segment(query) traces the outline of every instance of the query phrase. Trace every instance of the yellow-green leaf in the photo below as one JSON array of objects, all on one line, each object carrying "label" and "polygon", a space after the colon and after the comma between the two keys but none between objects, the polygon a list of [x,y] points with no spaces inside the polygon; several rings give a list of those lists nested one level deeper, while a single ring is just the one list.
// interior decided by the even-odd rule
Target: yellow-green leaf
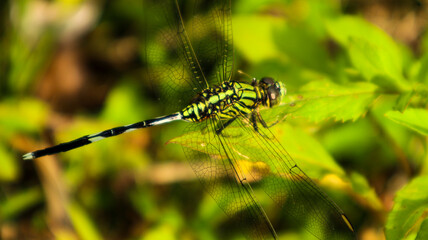
[{"label": "yellow-green leaf", "polygon": [[[428,188],[428,176],[421,177],[418,177],[413,180],[406,186],[398,192],[394,200],[395,204],[388,217],[385,231],[387,239],[393,240],[398,239],[404,239],[417,232],[422,222],[426,219],[426,215],[428,208],[428,191],[424,191]],[[424,229],[426,228],[424,224]]]},{"label": "yellow-green leaf", "polygon": [[402,113],[399,111],[390,111],[385,114],[386,117],[399,124],[407,127],[424,135],[428,135],[428,111],[425,109],[408,108],[410,109],[408,109]]},{"label": "yellow-green leaf", "polygon": [[290,117],[303,117],[315,122],[318,122],[323,120],[332,118],[338,121],[343,121],[352,120],[354,121],[365,114],[368,108],[378,96],[376,85],[364,82],[360,82],[344,85],[339,85],[329,81],[313,81],[302,87],[298,94],[287,96],[283,105],[276,107],[277,111],[288,113]]},{"label": "yellow-green leaf", "polygon": [[41,189],[37,187],[32,187],[34,188],[25,189],[11,196],[6,198],[5,200],[0,203],[0,220],[10,219],[21,213],[29,208],[34,206],[42,201],[43,197]]},{"label": "yellow-green leaf", "polygon": [[86,211],[82,208],[76,203],[70,203],[67,208],[67,211],[70,216],[71,220],[76,231],[81,239],[86,240],[99,240],[103,239],[102,237],[96,228],[89,214],[85,212]]}]

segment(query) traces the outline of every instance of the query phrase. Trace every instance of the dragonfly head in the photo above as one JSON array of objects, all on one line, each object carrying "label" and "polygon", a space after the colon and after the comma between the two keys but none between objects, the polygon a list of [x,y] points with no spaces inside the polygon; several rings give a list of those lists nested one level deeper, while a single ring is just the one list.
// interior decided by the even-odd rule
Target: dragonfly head
[{"label": "dragonfly head", "polygon": [[276,105],[280,103],[282,98],[286,95],[286,89],[283,83],[281,82],[276,81],[272,78],[268,77],[265,77],[260,80],[260,84],[267,92],[270,104],[271,107]]}]

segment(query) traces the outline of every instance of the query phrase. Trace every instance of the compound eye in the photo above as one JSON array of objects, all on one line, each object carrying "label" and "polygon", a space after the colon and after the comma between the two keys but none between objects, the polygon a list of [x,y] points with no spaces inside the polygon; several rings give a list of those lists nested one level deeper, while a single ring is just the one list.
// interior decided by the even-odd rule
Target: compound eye
[{"label": "compound eye", "polygon": [[279,97],[280,93],[279,87],[278,89],[276,86],[271,86],[270,88],[269,86],[267,93],[268,91],[268,93],[270,100],[275,100]]},{"label": "compound eye", "polygon": [[263,77],[261,80],[261,82],[266,84],[269,85],[273,85],[275,82],[273,78],[267,77]]}]

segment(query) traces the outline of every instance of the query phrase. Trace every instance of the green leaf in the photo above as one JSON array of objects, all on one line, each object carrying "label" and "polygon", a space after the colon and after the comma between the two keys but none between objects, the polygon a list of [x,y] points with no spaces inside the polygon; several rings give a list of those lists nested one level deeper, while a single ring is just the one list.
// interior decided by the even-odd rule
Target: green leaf
[{"label": "green leaf", "polygon": [[18,173],[18,165],[15,156],[3,146],[0,141],[0,181],[11,181],[16,180]]},{"label": "green leaf", "polygon": [[0,220],[4,220],[12,218],[30,208],[41,202],[43,198],[43,194],[40,188],[36,187],[31,188],[23,190],[9,197],[5,200],[0,203]]},{"label": "green leaf", "polygon": [[419,230],[417,235],[416,240],[421,240],[428,239],[428,219],[426,218],[425,218],[422,223]]},{"label": "green leaf", "polygon": [[365,177],[358,173],[354,172],[353,174],[352,172],[350,179],[352,185],[352,189],[358,194],[358,196],[363,199],[360,201],[364,201],[365,205],[370,206],[370,208],[375,210],[378,211],[382,211],[383,209],[383,205],[379,198],[378,197],[374,189],[370,186]]},{"label": "green leaf", "polygon": [[417,74],[416,79],[417,81],[423,83],[428,84],[428,54],[425,54],[420,60],[420,65],[419,70]]},{"label": "green leaf", "polygon": [[371,80],[374,76],[384,74],[386,66],[382,66],[384,62],[382,61],[381,56],[379,51],[376,52],[377,46],[369,42],[364,39],[355,37],[351,37],[349,40],[349,52],[350,58],[353,64],[361,73],[367,80]]},{"label": "green leaf", "polygon": [[170,239],[172,240],[177,239],[181,239],[181,233],[178,231],[183,228],[183,217],[175,208],[170,208],[163,211],[162,216],[154,227],[144,233],[144,235],[140,238],[141,240],[146,239],[157,239],[161,240],[165,239],[166,240]]},{"label": "green leaf", "polygon": [[406,89],[406,85],[403,76],[403,54],[398,45],[394,42],[392,38],[380,29],[360,18],[348,16],[333,20],[327,22],[327,28],[331,36],[348,51],[351,61],[355,68],[370,82],[376,76],[380,77],[378,80],[379,85],[384,87],[387,86],[396,90]]},{"label": "green leaf", "polygon": [[379,28],[373,25],[360,17],[350,16],[346,16],[330,20],[326,22],[326,26],[329,33],[332,38],[338,42],[341,46],[345,48],[349,47],[349,43],[352,38],[364,40],[364,42],[380,47],[384,48],[389,51],[384,53],[392,57],[390,65],[399,67],[394,71],[401,73],[402,71],[402,64],[400,56],[401,56],[400,50],[397,45],[391,37]]},{"label": "green leaf", "polygon": [[[247,0],[245,1],[238,1],[234,2],[234,7],[233,12],[236,14],[252,14],[254,15],[266,9],[267,8],[265,7],[270,5],[268,4],[275,3],[275,0]],[[235,25],[234,28],[236,28]]]},{"label": "green leaf", "polygon": [[428,134],[428,111],[425,109],[408,108],[410,109],[408,109],[402,113],[398,111],[390,111],[385,114],[386,117],[395,122],[399,124],[407,127],[422,134],[427,136]]},{"label": "green leaf", "polygon": [[387,91],[401,91],[401,89],[406,89],[404,81],[402,77],[402,67],[398,65],[399,63],[391,59],[393,56],[384,53],[390,51],[384,46],[367,41],[361,38],[352,37],[349,42],[349,55],[352,63],[357,70],[359,70],[366,80],[371,81],[382,87]]},{"label": "green leaf", "polygon": [[144,236],[141,237],[140,240],[152,240],[150,239],[157,240],[171,240],[178,239],[174,236],[176,236],[176,234],[173,229],[169,225],[165,224],[161,225],[160,225],[150,228],[146,233],[145,231]]},{"label": "green leaf", "polygon": [[46,121],[48,111],[45,104],[39,101],[31,99],[20,99],[19,101],[16,99],[3,99],[0,103],[0,130],[2,134],[0,135],[0,139],[4,139],[9,140],[15,135],[19,132],[38,132],[43,125]]},{"label": "green leaf", "polygon": [[[361,119],[355,122],[348,122],[336,125],[332,128],[328,128],[328,131],[323,132],[322,137],[322,144],[330,154],[338,158],[343,159],[348,159],[349,163],[353,159],[364,159],[371,152],[376,141],[377,136],[375,131],[373,131],[373,127],[367,118]],[[358,148],[354,147],[358,145]]]},{"label": "green leaf", "polygon": [[[126,82],[117,86],[110,92],[105,104],[102,114],[102,119],[113,121],[118,123],[127,124],[130,122],[134,122],[138,121],[142,118],[141,113],[146,114],[153,114],[151,111],[151,106],[148,104],[142,106],[145,101],[142,102],[139,98],[140,93],[138,88],[139,87],[132,83]],[[135,111],[135,109],[139,109],[139,111]]]},{"label": "green leaf", "polygon": [[[414,179],[406,186],[398,192],[394,200],[395,204],[388,217],[385,231],[387,239],[393,240],[406,238],[415,233],[419,228],[422,221],[426,222],[426,215],[428,208],[428,191],[424,191],[428,188],[428,176],[422,176]],[[419,234],[425,234],[426,230],[426,223],[425,224],[422,230],[424,231]]]},{"label": "green leaf", "polygon": [[88,213],[76,203],[70,203],[67,207],[67,211],[70,217],[74,227],[80,238],[80,239],[87,240],[95,240],[102,239],[102,237],[96,228]]},{"label": "green leaf", "polygon": [[329,73],[330,69],[328,65],[329,61],[328,54],[325,48],[316,38],[313,33],[306,31],[301,28],[286,27],[281,29],[282,30],[275,31],[274,35],[275,41],[280,51],[282,51],[285,55],[290,57],[293,61],[297,61],[297,62],[305,67],[312,69],[319,72],[325,73]]},{"label": "green leaf", "polygon": [[374,84],[362,82],[352,83],[345,85],[338,85],[332,82],[326,80],[324,81],[313,81],[304,86],[300,89],[299,94],[287,96],[284,100],[285,103],[277,107],[279,112],[287,113],[289,117],[297,118],[302,117],[306,118],[312,121],[317,122],[331,118],[333,118],[337,121],[343,121],[352,120],[354,121],[365,114],[368,108],[379,95],[377,92],[377,88]]},{"label": "green leaf", "polygon": [[395,110],[402,112],[407,108],[411,100],[414,96],[416,92],[414,91],[407,91],[409,92],[405,92],[401,94],[400,94],[396,102],[394,109]]},{"label": "green leaf", "polygon": [[332,157],[316,139],[299,128],[298,128],[285,123],[273,128],[274,133],[290,155],[294,158],[297,163],[303,170],[307,174],[314,178],[319,178],[326,173],[332,173],[343,176],[344,172],[340,166],[335,161]]},{"label": "green leaf", "polygon": [[[243,54],[248,61],[255,63],[274,57],[278,55],[278,51],[275,46],[273,36],[273,32],[274,26],[282,26],[284,23],[276,18],[269,18],[265,16],[240,16],[233,18],[234,30],[234,45],[238,51],[239,50],[241,54]],[[263,44],[263,48],[255,47],[261,45],[259,44]]]}]

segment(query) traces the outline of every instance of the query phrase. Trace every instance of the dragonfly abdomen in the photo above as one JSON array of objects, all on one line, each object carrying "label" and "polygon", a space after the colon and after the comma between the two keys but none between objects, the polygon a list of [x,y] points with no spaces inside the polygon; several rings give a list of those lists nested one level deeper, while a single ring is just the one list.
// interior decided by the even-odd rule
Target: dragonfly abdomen
[{"label": "dragonfly abdomen", "polygon": [[192,122],[200,122],[217,115],[221,119],[229,119],[234,118],[242,114],[249,114],[261,104],[263,104],[264,95],[264,91],[261,91],[259,87],[249,84],[232,81],[223,82],[220,86],[206,89],[196,97],[192,103],[183,109],[181,113],[184,120]]}]

